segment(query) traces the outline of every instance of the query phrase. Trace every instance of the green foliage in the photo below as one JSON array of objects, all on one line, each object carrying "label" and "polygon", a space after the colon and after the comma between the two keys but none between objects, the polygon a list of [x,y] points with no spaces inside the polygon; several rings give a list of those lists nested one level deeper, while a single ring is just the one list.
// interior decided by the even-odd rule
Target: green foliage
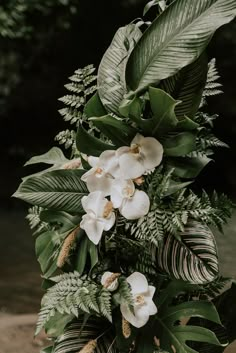
[{"label": "green foliage", "polygon": [[70,130],[66,129],[65,131],[62,131],[58,133],[55,137],[55,141],[58,141],[60,145],[64,145],[66,149],[72,148],[72,152],[73,154],[76,148],[75,145],[76,134],[74,130]]},{"label": "green foliage", "polygon": [[141,36],[141,32],[139,28],[133,24],[130,24],[126,26],[119,28],[114,37],[111,44],[105,53],[101,61],[98,71],[98,92],[101,100],[103,104],[108,112],[112,112],[118,115],[118,109],[121,102],[126,92],[126,87],[124,73],[128,57],[134,47],[134,46]]},{"label": "green foliage", "polygon": [[47,223],[42,221],[40,218],[40,214],[43,209],[42,207],[36,206],[32,206],[32,207],[28,209],[28,213],[26,217],[27,221],[28,220],[30,228],[33,230],[34,230],[34,234],[37,234],[50,229]]},{"label": "green foliage", "polygon": [[23,181],[13,196],[29,202],[29,203],[43,207],[59,210],[63,210],[67,212],[76,212],[80,213],[83,212],[81,201],[82,197],[88,194],[88,191],[85,183],[80,180],[81,177],[85,171],[79,170],[58,170],[54,171],[48,172],[38,176],[33,176]]},{"label": "green foliage", "polygon": [[[126,75],[127,85],[131,91],[140,92],[145,89],[150,85],[159,83],[162,80],[171,76],[184,67],[197,59],[204,50],[216,29],[232,20],[236,13],[235,0],[225,2],[224,0],[201,0],[194,3],[190,0],[183,1],[176,1],[164,11],[162,15],[156,18],[143,35],[138,44],[132,52],[127,62]],[[175,21],[181,12],[181,17],[178,22]]]},{"label": "green foliage", "polygon": [[158,266],[172,277],[186,281],[190,283],[201,284],[210,282],[214,280],[218,274],[219,269],[218,266],[218,257],[215,239],[213,234],[207,226],[205,226],[198,222],[189,220],[184,229],[184,231],[179,234],[180,236],[179,241],[170,234],[166,236],[163,245],[157,249],[155,256]]},{"label": "green foliage", "polygon": [[216,345],[221,345],[214,333],[207,328],[198,326],[185,324],[182,319],[188,319],[192,317],[199,317],[207,319],[218,324],[221,324],[219,316],[213,304],[206,301],[190,301],[181,303],[177,305],[173,304],[173,298],[182,292],[187,292],[192,289],[189,285],[185,285],[180,282],[173,281],[162,293],[159,299],[159,314],[155,319],[149,329],[152,330],[152,334],[155,333],[156,337],[160,340],[162,349],[165,349],[170,352],[174,346],[176,353],[189,353],[198,352],[190,348],[188,344],[189,341],[194,341],[207,342]]},{"label": "green foliage", "polygon": [[42,300],[42,305],[37,324],[36,333],[37,335],[43,327],[56,312],[63,314],[72,314],[78,317],[80,313],[92,313],[104,316],[111,322],[111,293],[100,285],[98,285],[90,279],[85,277],[81,277],[77,271],[73,273],[63,274],[52,279],[56,284],[47,291]]},{"label": "green foliage", "polygon": [[221,91],[222,84],[218,82],[217,82],[220,77],[216,65],[216,59],[214,58],[209,62],[208,67],[207,80],[204,91],[203,90],[203,95],[204,99],[205,97],[217,95],[223,93],[222,89]]},{"label": "green foliage", "polygon": [[97,339],[97,337],[101,336],[97,341],[97,346],[95,350],[96,353],[107,353],[108,351],[111,353],[115,353],[116,351],[112,343],[114,339],[111,329],[107,324],[107,322],[98,318],[94,318],[90,317],[85,323],[83,320],[75,320],[66,327],[64,334],[60,335],[57,339],[54,344],[53,353],[78,352],[86,345],[89,341]]}]

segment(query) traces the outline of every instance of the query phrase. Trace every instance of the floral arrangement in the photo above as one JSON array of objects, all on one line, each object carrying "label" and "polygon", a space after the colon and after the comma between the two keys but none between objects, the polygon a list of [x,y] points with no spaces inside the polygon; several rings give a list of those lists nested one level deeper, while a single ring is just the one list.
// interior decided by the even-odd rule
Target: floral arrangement
[{"label": "floral arrangement", "polygon": [[222,352],[236,336],[229,328],[233,320],[230,308],[235,292],[235,283],[220,276],[216,244],[212,228],[217,227],[220,231],[231,215],[233,204],[225,195],[194,192],[194,180],[211,160],[215,147],[228,147],[211,132],[216,115],[207,114],[207,96],[221,93],[219,79],[214,59],[208,62],[205,49],[216,29],[233,19],[236,14],[236,0],[186,0],[164,1],[152,0],[145,6],[144,17],[151,8],[159,13],[153,21],[136,20],[124,27],[119,28],[101,61],[97,75],[92,65],[75,71],[66,87],[71,93],[60,99],[66,106],[58,112],[76,128],[61,132],[54,138],[70,152],[70,158],[66,157],[60,148],[54,147],[43,155],[33,157],[25,164],[46,163],[52,167],[24,178],[14,196],[33,204],[27,217],[35,235],[36,255],[41,268],[45,293],[43,297],[36,329],[36,335],[44,328],[51,342],[41,353],[143,352],[200,353]]}]

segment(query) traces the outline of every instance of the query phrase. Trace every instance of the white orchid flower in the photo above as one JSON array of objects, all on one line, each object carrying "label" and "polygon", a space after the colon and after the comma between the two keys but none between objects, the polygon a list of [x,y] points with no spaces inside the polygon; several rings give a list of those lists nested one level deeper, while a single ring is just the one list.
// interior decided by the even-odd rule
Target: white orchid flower
[{"label": "white orchid flower", "polygon": [[107,231],[111,229],[115,222],[115,214],[113,211],[113,206],[112,202],[107,200],[104,195],[101,191],[96,191],[91,193],[87,196],[84,196],[81,201],[83,207],[86,213],[82,218],[80,225],[81,228],[84,229],[89,239],[96,245],[98,244],[102,236],[103,231]]},{"label": "white orchid flower", "polygon": [[148,195],[143,191],[135,190],[134,182],[131,180],[123,180],[115,179],[112,186],[111,195],[111,200],[113,204],[114,208],[119,208],[120,213],[127,219],[132,220],[140,218],[147,214],[149,210],[150,206],[150,201]]},{"label": "white orchid flower", "polygon": [[122,147],[117,150],[117,154],[119,159],[119,163],[121,174],[125,175],[127,179],[135,179],[156,167],[161,163],[163,155],[163,147],[158,140],[152,137],[145,137],[138,133],[134,138],[131,143],[131,147]]},{"label": "white orchid flower", "polygon": [[155,286],[149,286],[146,277],[142,274],[138,272],[135,272],[127,278],[127,282],[131,285],[131,292],[133,297],[134,303],[134,313],[130,310],[127,304],[121,304],[120,309],[123,316],[127,321],[135,327],[139,328],[145,325],[148,321],[150,315],[155,315],[157,312],[157,308],[152,299],[155,291]]},{"label": "white orchid flower", "polygon": [[117,289],[119,285],[118,278],[120,275],[120,273],[115,273],[107,271],[108,272],[104,272],[101,279],[101,283],[107,290],[111,291],[111,292],[116,290]]},{"label": "white orchid flower", "polygon": [[130,147],[126,146],[121,147],[116,150],[109,150],[102,153],[100,157],[100,161],[103,168],[115,178],[126,179],[134,179],[138,178],[149,171],[156,167],[161,163],[163,155],[163,147],[158,140],[152,137],[145,137],[138,133],[134,138],[131,143]]},{"label": "white orchid flower", "polygon": [[99,158],[90,156],[89,158],[88,156],[88,162],[92,167],[89,171],[84,174],[81,178],[87,185],[89,191],[91,192],[98,191],[102,191],[106,197],[107,196],[110,195],[111,191],[112,183],[113,179],[111,175],[106,172],[101,166]]}]

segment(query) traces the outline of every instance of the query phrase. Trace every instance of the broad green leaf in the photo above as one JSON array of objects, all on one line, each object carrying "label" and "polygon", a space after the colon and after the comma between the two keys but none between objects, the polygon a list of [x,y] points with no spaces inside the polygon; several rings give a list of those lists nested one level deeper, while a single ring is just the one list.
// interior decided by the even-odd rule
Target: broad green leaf
[{"label": "broad green leaf", "polygon": [[208,226],[192,220],[186,225],[184,231],[180,233],[181,240],[179,241],[172,235],[168,235],[165,239],[163,245],[156,250],[156,257],[158,266],[172,277],[177,279],[181,279],[194,284],[208,283],[214,280],[218,274],[219,269],[217,248],[214,236]]},{"label": "broad green leaf", "polygon": [[89,242],[88,246],[88,250],[90,257],[90,271],[95,267],[99,260],[98,257],[98,250],[96,245],[90,241]]},{"label": "broad green leaf", "polygon": [[[175,288],[175,281],[172,281],[168,287],[162,292],[159,305],[158,315],[156,315],[153,326],[156,330],[156,337],[160,340],[161,348],[169,352],[174,351],[177,353],[194,353],[198,352],[189,347],[188,342],[192,341],[209,342],[216,345],[221,345],[213,331],[203,327],[185,324],[182,320],[194,317],[198,317],[207,319],[218,324],[221,324],[219,316],[213,304],[208,301],[204,301],[192,300],[175,305],[173,304],[173,300],[176,296],[185,292],[188,287],[178,285]],[[192,290],[190,286],[188,290]],[[179,286],[179,291],[176,290]]]},{"label": "broad green leaf", "polygon": [[191,64],[185,67],[181,70],[175,75],[162,81],[159,87],[169,94],[175,99],[182,102],[176,106],[175,112],[178,119],[182,119],[186,116],[193,119],[198,110],[202,99],[202,95],[206,82],[208,68],[208,64],[206,55],[204,52],[198,59]]},{"label": "broad green leaf", "polygon": [[162,144],[164,148],[164,151],[167,156],[171,156],[176,157],[183,156],[195,150],[196,148],[196,134],[195,134],[191,132],[184,132],[177,134],[168,137],[162,141]]},{"label": "broad green leaf", "polygon": [[119,114],[119,106],[124,97],[126,92],[125,73],[125,68],[128,57],[130,53],[134,47],[135,43],[138,41],[142,34],[140,30],[135,24],[130,24],[126,26],[119,28],[114,37],[109,47],[105,53],[101,61],[98,71],[98,92],[101,100],[107,111]]},{"label": "broad green leaf", "polygon": [[172,180],[171,179],[168,187],[168,188],[166,192],[164,192],[164,196],[169,196],[180,190],[184,188],[192,183],[192,181],[186,182],[179,182]]},{"label": "broad green leaf", "polygon": [[56,147],[52,147],[48,152],[41,155],[35,156],[25,163],[25,166],[31,165],[39,163],[52,164],[52,166],[44,170],[27,176],[22,179],[25,180],[30,177],[34,175],[39,175],[44,173],[47,172],[60,169],[64,164],[69,162],[70,160],[66,158],[60,148]]},{"label": "broad green leaf", "polygon": [[150,87],[149,90],[150,101],[151,109],[153,114],[153,118],[149,119],[143,120],[143,128],[148,132],[154,136],[157,135],[162,135],[163,133],[173,129],[177,125],[178,121],[175,114],[175,107],[181,102],[175,101],[172,97],[162,90],[156,88]]},{"label": "broad green leaf", "polygon": [[76,252],[77,252],[74,266],[74,270],[78,271],[78,272],[82,275],[84,271],[86,263],[88,251],[88,246],[89,240],[85,233],[83,237],[81,240],[78,245]]},{"label": "broad green leaf", "polygon": [[98,118],[91,118],[90,121],[92,121],[95,126],[106,136],[118,147],[123,146],[129,144],[137,132],[137,130],[133,128],[124,122],[116,118],[109,115],[108,115]]},{"label": "broad green leaf", "polygon": [[197,157],[182,157],[172,158],[174,159],[169,158],[167,162],[167,167],[170,169],[174,168],[174,175],[175,175],[181,178],[196,178],[199,174],[204,168],[211,160],[211,159],[206,156],[201,156]]},{"label": "broad green leaf", "polygon": [[86,104],[84,110],[84,112],[87,118],[94,117],[98,117],[106,115],[106,111],[102,103],[98,94],[98,92],[96,92],[89,100]]},{"label": "broad green leaf", "polygon": [[143,102],[139,97],[135,96],[134,95],[133,99],[124,99],[121,103],[120,108],[119,106],[119,111],[121,115],[137,123],[138,127],[141,122],[141,116],[143,108],[144,103]]},{"label": "broad green leaf", "polygon": [[178,121],[178,122],[175,129],[177,131],[189,131],[196,130],[199,126],[199,124],[195,122],[191,119],[186,116],[185,117]]},{"label": "broad green leaf", "polygon": [[133,50],[128,60],[126,68],[126,82],[129,89],[136,92],[140,92],[146,89],[149,85],[156,84],[162,80],[174,75],[181,69],[194,61],[199,57],[206,47],[215,31],[221,26],[231,21],[236,16],[236,4],[235,0],[200,0],[196,1],[190,0],[176,0],[159,16],[153,22],[147,29]]},{"label": "broad green leaf", "polygon": [[71,322],[74,318],[74,315],[72,314],[62,314],[58,312],[56,312],[54,316],[45,324],[45,330],[48,336],[51,337],[57,337],[63,334],[65,328],[67,324]]},{"label": "broad green leaf", "polygon": [[100,139],[93,136],[89,133],[80,125],[77,133],[76,140],[76,145],[79,151],[88,155],[97,156],[99,156],[103,151],[115,149],[115,147],[116,146],[105,143]]},{"label": "broad green leaf", "polygon": [[[91,340],[96,339],[100,334],[101,336],[97,342],[96,352],[101,353],[116,353],[116,349],[113,343],[114,337],[112,330],[108,330],[109,326],[108,327],[107,322],[98,318],[90,317],[85,324],[81,318],[81,320],[75,321],[68,325],[65,330],[63,334],[58,337],[54,344],[53,353],[78,352],[83,349],[86,344]],[[81,331],[83,332],[81,335]]]},{"label": "broad green leaf", "polygon": [[59,245],[64,239],[66,235],[66,234],[61,233],[54,231],[50,231],[43,233],[37,237],[35,244],[35,248],[37,259],[40,265],[41,269],[42,272],[45,278],[49,277],[54,273],[57,268],[56,262],[57,258]]},{"label": "broad green leaf", "polygon": [[44,163],[48,164],[61,165],[69,161],[64,155],[60,148],[56,147],[53,147],[47,152],[41,155],[35,156],[31,158],[30,159],[30,160],[25,163],[25,166],[40,163]]},{"label": "broad green leaf", "polygon": [[33,176],[22,182],[13,196],[35,205],[56,210],[61,210],[66,212],[79,213],[84,213],[81,203],[81,198],[89,193],[85,183],[80,179],[84,172],[83,170],[59,170],[46,173],[39,176]]},{"label": "broad green leaf", "polygon": [[44,348],[39,352],[42,353],[53,353],[53,346],[49,346]]}]

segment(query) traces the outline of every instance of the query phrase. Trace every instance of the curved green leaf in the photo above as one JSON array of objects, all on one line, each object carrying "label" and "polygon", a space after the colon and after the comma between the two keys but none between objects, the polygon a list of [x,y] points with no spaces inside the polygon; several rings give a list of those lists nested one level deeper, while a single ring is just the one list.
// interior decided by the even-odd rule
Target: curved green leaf
[{"label": "curved green leaf", "polygon": [[96,92],[89,100],[85,106],[84,111],[85,114],[87,118],[94,117],[98,117],[106,115],[106,111],[102,103],[98,94],[98,92]]},{"label": "curved green leaf", "polygon": [[[79,352],[90,340],[94,340],[100,335],[108,329],[108,325],[106,321],[96,318],[89,318],[85,323],[81,320],[73,322],[67,326],[64,333],[58,337],[54,344],[53,353],[72,353]],[[116,351],[115,346],[111,344],[114,339],[113,334],[109,331],[102,336],[102,337],[98,339],[96,348],[94,352],[97,353],[108,353],[106,352],[115,353]]]},{"label": "curved green leaf", "polygon": [[196,221],[191,221],[186,225],[184,232],[180,232],[181,242],[171,235],[167,236],[162,246],[157,249],[156,257],[158,266],[174,278],[190,282],[190,283],[199,284],[210,282],[218,275],[219,268],[218,263],[218,257],[216,244],[214,236],[208,226],[203,225]]},{"label": "curved green leaf", "polygon": [[176,134],[172,136],[167,137],[162,143],[166,155],[169,156],[173,156],[177,157],[179,156],[183,156],[195,150],[196,148],[196,134],[195,134],[191,132],[181,132],[183,133]]},{"label": "curved green leaf", "polygon": [[167,166],[170,170],[174,168],[174,175],[181,178],[194,178],[198,176],[199,174],[204,168],[212,159],[208,158],[209,157],[202,155],[204,156],[194,157],[185,157],[169,158],[167,162]]},{"label": "curved green leaf", "polygon": [[105,143],[100,139],[95,137],[90,134],[80,125],[76,136],[76,143],[77,149],[81,152],[87,154],[85,155],[99,156],[103,151],[107,150],[111,150],[117,148],[113,145],[112,145]]},{"label": "curved green leaf", "polygon": [[202,99],[202,95],[206,82],[208,69],[208,65],[207,58],[204,52],[198,59],[191,64],[185,67],[181,70],[175,75],[162,81],[159,87],[164,90],[169,94],[175,99],[182,102],[176,106],[175,112],[177,117],[182,119],[186,116],[193,118],[198,110]]},{"label": "curved green leaf", "polygon": [[59,170],[46,173],[39,176],[34,176],[27,179],[21,183],[17,191],[13,196],[32,204],[47,208],[58,210],[62,210],[67,212],[78,213],[84,212],[81,203],[81,198],[89,193],[85,183],[80,179],[84,172],[83,170]]},{"label": "curved green leaf", "polygon": [[133,24],[130,24],[126,26],[119,28],[114,37],[109,47],[105,53],[101,61],[98,71],[98,92],[101,100],[108,112],[113,112],[119,115],[119,106],[126,92],[126,87],[124,74],[125,72],[125,68],[128,57],[134,46],[139,39],[141,37],[142,33],[138,27]]},{"label": "curved green leaf", "polygon": [[[221,321],[214,305],[208,301],[204,301],[192,300],[175,305],[173,303],[173,299],[184,292],[187,294],[192,288],[188,285],[186,286],[179,281],[176,284],[173,280],[168,287],[163,291],[159,300],[159,307],[158,314],[149,330],[155,330],[156,336],[160,341],[161,348],[170,352],[174,351],[177,353],[198,353],[189,347],[188,342],[190,341],[207,342],[217,345],[221,345],[213,331],[203,327],[187,324],[186,322],[189,318],[196,317],[206,319],[221,325]],[[185,324],[183,320],[183,319],[185,319]]]},{"label": "curved green leaf", "polygon": [[118,147],[126,145],[128,145],[131,141],[137,132],[137,130],[124,122],[116,118],[109,115],[108,115],[98,118],[92,118],[90,119],[97,128],[106,136]]},{"label": "curved green leaf", "polygon": [[236,4],[235,0],[200,0],[196,1],[188,0],[176,0],[160,15],[144,33],[132,52],[128,60],[126,70],[126,83],[130,90],[137,92],[142,91],[152,84],[156,84],[160,81],[174,75],[181,69],[194,61],[199,57],[206,47],[215,31],[221,26],[231,21],[236,16]]}]

